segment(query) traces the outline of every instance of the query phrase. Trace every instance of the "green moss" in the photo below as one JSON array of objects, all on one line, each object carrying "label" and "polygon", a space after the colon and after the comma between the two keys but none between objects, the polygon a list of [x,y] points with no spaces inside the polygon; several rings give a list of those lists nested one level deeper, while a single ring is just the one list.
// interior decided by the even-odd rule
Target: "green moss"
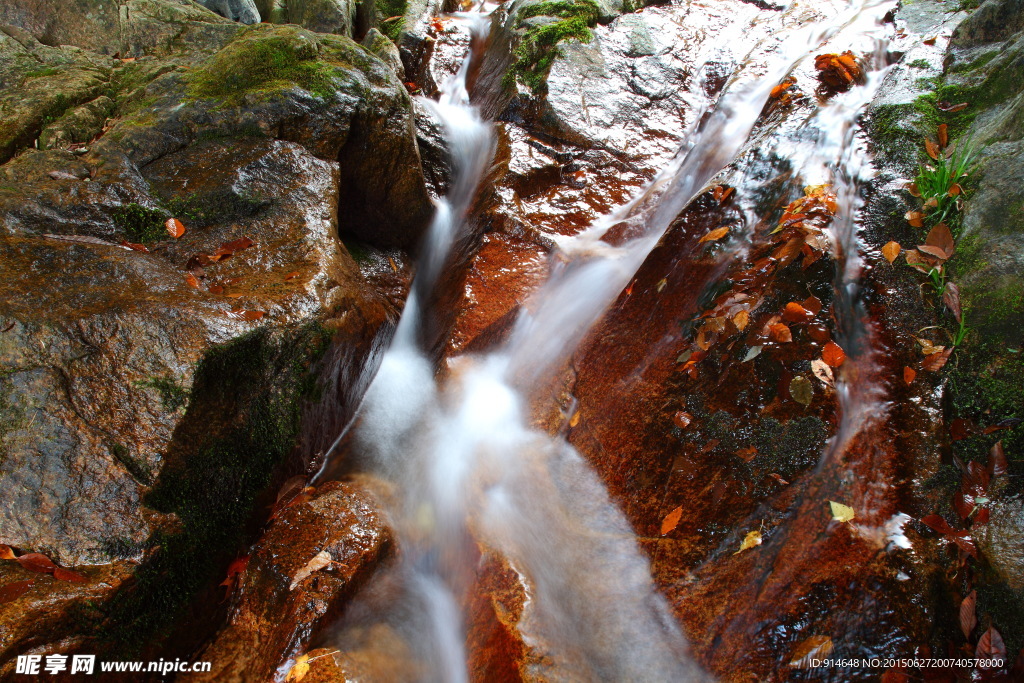
[{"label": "green moss", "polygon": [[320,59],[319,45],[316,35],[304,30],[257,25],[246,31],[202,65],[192,70],[187,77],[187,96],[192,99],[215,99],[226,105],[237,105],[250,93],[270,93],[296,85],[320,97],[326,97],[335,91],[336,64],[330,64]]},{"label": "green moss", "polygon": [[920,69],[929,68],[931,65],[929,61],[924,59],[917,59],[911,62],[907,65],[913,68],[918,68]]},{"label": "green moss", "polygon": [[540,92],[545,88],[547,75],[555,59],[561,54],[558,45],[565,40],[575,39],[588,44],[593,38],[591,28],[595,26],[600,15],[599,6],[592,0],[550,0],[524,7],[520,14],[520,24],[527,19],[540,16],[558,17],[557,21],[528,28],[514,52],[514,60],[508,77],[516,78],[536,92]]},{"label": "green moss", "polygon": [[129,451],[124,445],[117,443],[108,444],[108,449],[113,457],[124,466],[127,471],[138,481],[147,486],[152,484],[152,471],[148,464],[141,460],[132,457]]},{"label": "green moss", "polygon": [[145,207],[135,203],[131,203],[117,208],[113,211],[112,218],[116,226],[122,230],[129,241],[147,243],[163,239],[168,236],[165,226],[167,215],[163,212]]},{"label": "green moss", "polygon": [[188,392],[171,377],[162,377],[160,378],[150,378],[139,383],[140,386],[155,390],[158,394],[165,410],[173,412],[177,411],[185,407],[188,401]]},{"label": "green moss", "polygon": [[310,370],[329,345],[330,334],[319,324],[312,324],[293,334],[276,336],[264,328],[208,352],[198,368],[186,414],[167,453],[167,463],[145,503],[160,512],[175,514],[181,522],[179,532],[158,531],[147,544],[157,550],[137,572],[134,581],[119,592],[107,609],[107,630],[100,634],[100,649],[110,656],[135,654],[173,635],[180,628],[196,629],[179,621],[191,613],[188,607],[214,599],[209,592],[219,581],[228,562],[252,540],[255,500],[267,490],[275,472],[295,445],[303,402],[316,392],[317,378]]},{"label": "green moss", "polygon": [[407,0],[374,0],[374,6],[378,19],[378,30],[394,42],[397,42],[404,28],[405,16],[408,5]]}]

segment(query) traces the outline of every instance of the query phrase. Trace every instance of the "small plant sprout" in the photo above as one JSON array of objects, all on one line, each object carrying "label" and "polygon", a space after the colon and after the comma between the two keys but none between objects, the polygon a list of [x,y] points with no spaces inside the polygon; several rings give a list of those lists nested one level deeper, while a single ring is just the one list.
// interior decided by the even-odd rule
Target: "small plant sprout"
[{"label": "small plant sprout", "polygon": [[920,197],[924,204],[923,210],[930,224],[951,221],[962,205],[963,188],[960,183],[968,174],[975,155],[975,151],[969,140],[961,142],[945,149],[935,149],[929,146],[929,156],[933,156],[933,163],[920,165],[919,172],[910,188],[911,193]]}]

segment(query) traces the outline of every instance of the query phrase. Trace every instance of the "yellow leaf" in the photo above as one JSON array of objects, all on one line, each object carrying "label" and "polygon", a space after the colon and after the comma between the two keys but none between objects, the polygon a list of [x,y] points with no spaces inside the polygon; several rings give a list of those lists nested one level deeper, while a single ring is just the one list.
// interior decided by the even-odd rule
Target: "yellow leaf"
[{"label": "yellow leaf", "polygon": [[899,255],[901,251],[901,245],[894,241],[890,241],[882,247],[881,253],[891,265]]},{"label": "yellow leaf", "polygon": [[303,679],[308,672],[310,667],[308,661],[308,655],[301,655],[296,659],[294,664],[290,669],[285,679],[286,683],[297,683]]},{"label": "yellow leaf", "polygon": [[733,317],[732,320],[737,329],[741,331],[744,330],[749,323],[749,314],[746,310],[737,312]]},{"label": "yellow leaf", "polygon": [[834,501],[829,501],[832,515],[834,520],[841,522],[848,522],[854,519],[855,516],[855,512],[853,508]]},{"label": "yellow leaf", "polygon": [[757,546],[762,543],[762,536],[760,532],[756,530],[747,533],[743,540],[739,549],[733,554],[738,554],[743,551]]},{"label": "yellow leaf", "polygon": [[714,241],[720,239],[726,235],[730,230],[729,226],[724,226],[711,231],[701,238],[698,243],[702,243],[708,241]]},{"label": "yellow leaf", "polygon": [[662,523],[660,535],[664,536],[676,528],[682,516],[682,507],[680,506],[671,511],[664,519]]},{"label": "yellow leaf", "polygon": [[571,418],[569,422],[569,427],[573,428],[577,426],[580,420],[580,412],[576,411]]}]

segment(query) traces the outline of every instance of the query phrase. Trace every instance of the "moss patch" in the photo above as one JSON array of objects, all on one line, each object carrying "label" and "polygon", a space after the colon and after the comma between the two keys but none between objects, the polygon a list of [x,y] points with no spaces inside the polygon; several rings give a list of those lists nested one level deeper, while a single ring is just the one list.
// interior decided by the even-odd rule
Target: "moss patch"
[{"label": "moss patch", "polygon": [[135,242],[148,243],[168,237],[165,226],[167,215],[161,211],[145,207],[135,203],[131,203],[117,208],[113,212],[112,218],[116,226],[124,232],[127,240]]},{"label": "moss patch", "polygon": [[520,14],[520,26],[525,20],[535,17],[554,17],[557,21],[537,25],[527,29],[514,53],[514,60],[508,76],[518,79],[537,93],[545,89],[547,76],[553,62],[561,53],[557,45],[566,40],[575,39],[587,44],[594,38],[591,28],[595,27],[601,12],[594,0],[549,0],[524,7]]},{"label": "moss patch", "polygon": [[374,6],[378,19],[378,30],[394,42],[397,42],[405,25],[405,15],[408,5],[407,0],[374,0]]}]

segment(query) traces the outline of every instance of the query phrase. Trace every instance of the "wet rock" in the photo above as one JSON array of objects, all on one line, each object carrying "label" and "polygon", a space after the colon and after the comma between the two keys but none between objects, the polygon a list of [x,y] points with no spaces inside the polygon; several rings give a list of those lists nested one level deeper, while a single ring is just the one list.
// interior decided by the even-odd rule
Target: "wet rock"
[{"label": "wet rock", "polygon": [[989,522],[979,526],[976,535],[982,554],[1006,585],[1018,591],[1024,590],[1024,503],[1019,499],[1012,499],[995,501],[991,507]]},{"label": "wet rock", "polygon": [[[272,678],[281,664],[302,653],[319,628],[339,613],[346,600],[373,572],[388,550],[390,533],[382,520],[373,496],[357,483],[329,482],[319,488],[311,500],[296,503],[283,510],[253,548],[247,565],[232,596],[232,609],[228,622],[198,658],[213,662],[214,670],[195,680],[240,681]],[[323,552],[329,553],[331,563],[297,580],[312,558]]]},{"label": "wet rock", "polygon": [[1024,3],[1019,0],[985,0],[971,15],[956,28],[951,37],[951,43],[956,46],[967,47],[988,43],[1001,42],[1024,30]]},{"label": "wet rock", "polygon": [[405,72],[397,46],[376,28],[371,28],[361,42],[361,44],[387,64],[392,67],[399,79],[405,81]]},{"label": "wet rock", "polygon": [[4,0],[0,5],[0,23],[22,28],[42,43],[52,46],[68,45],[84,48],[106,54],[115,54],[119,49],[119,0],[76,0],[71,3],[60,0]]},{"label": "wet rock", "polygon": [[55,122],[45,127],[41,132],[39,138],[39,145],[40,149],[65,148],[75,143],[86,143],[101,133],[108,116],[114,112],[114,102],[109,97],[101,96],[68,112]]},{"label": "wet rock", "polygon": [[239,24],[204,8],[196,3],[173,0],[129,0],[120,6],[120,52],[124,57],[163,56],[174,54],[186,62],[199,61],[222,47],[242,29]]},{"label": "wet rock", "polygon": [[261,17],[254,0],[196,0],[203,6],[218,13],[225,18],[248,25],[260,23]]},{"label": "wet rock", "polygon": [[329,33],[353,37],[355,32],[357,9],[358,4],[352,0],[290,0],[283,4],[283,10],[281,18],[277,23],[287,23],[299,25],[310,30],[322,33]]},{"label": "wet rock", "polygon": [[434,197],[440,197],[446,195],[452,176],[452,162],[445,131],[443,125],[429,108],[418,100],[414,100],[415,119],[417,144],[419,148],[428,189]]}]

